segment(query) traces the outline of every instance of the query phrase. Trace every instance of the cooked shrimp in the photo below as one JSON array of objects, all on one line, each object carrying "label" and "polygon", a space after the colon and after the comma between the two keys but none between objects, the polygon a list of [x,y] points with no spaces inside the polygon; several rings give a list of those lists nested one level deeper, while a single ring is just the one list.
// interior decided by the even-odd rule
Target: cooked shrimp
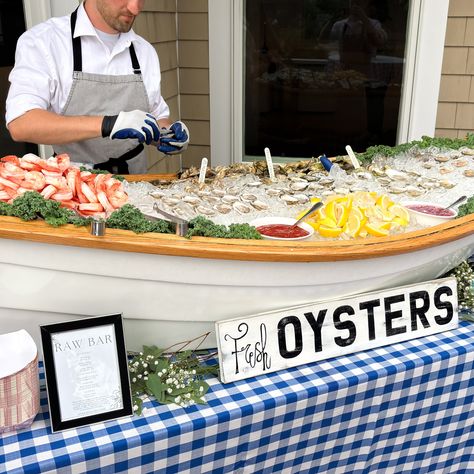
[{"label": "cooked shrimp", "polygon": [[47,185],[41,192],[40,194],[46,199],[48,199],[54,194],[58,191],[57,190],[53,185]]},{"label": "cooked shrimp", "polygon": [[61,208],[62,207],[64,207],[72,210],[76,210],[78,206],[78,203],[72,200],[68,200],[64,201],[60,201]]},{"label": "cooked shrimp", "polygon": [[45,187],[46,183],[44,175],[40,172],[36,171],[30,171],[25,173],[24,179],[20,185],[24,188],[31,190],[41,191]]},{"label": "cooked shrimp", "polygon": [[21,163],[26,162],[35,164],[39,165],[39,163],[41,160],[42,159],[38,156],[32,153],[26,153],[21,159]]},{"label": "cooked shrimp", "polygon": [[20,162],[19,158],[15,155],[7,155],[1,158],[0,157],[0,161],[5,162],[10,162],[15,164],[16,166],[20,166]]},{"label": "cooked shrimp", "polygon": [[85,203],[89,202],[87,198],[82,191],[82,187],[81,174],[78,168],[74,170],[75,178],[75,190],[77,197],[77,198],[80,203]]},{"label": "cooked shrimp", "polygon": [[73,198],[73,194],[71,190],[69,188],[65,188],[59,190],[51,196],[51,199],[58,201],[69,201]]},{"label": "cooked shrimp", "polygon": [[67,187],[67,182],[66,178],[62,176],[56,177],[49,176],[45,176],[45,180],[46,184],[52,185],[58,189],[61,189]]},{"label": "cooked shrimp", "polygon": [[39,163],[38,163],[41,168],[48,171],[59,172],[61,171],[58,165],[58,163],[56,157],[51,157],[46,160],[40,159]]},{"label": "cooked shrimp", "polygon": [[98,201],[97,197],[87,183],[83,182],[81,184],[81,190],[82,192],[90,203],[98,203]]},{"label": "cooked shrimp", "polygon": [[78,170],[73,168],[69,168],[67,171],[66,176],[67,185],[72,192],[74,197],[76,194],[76,175],[78,172]]},{"label": "cooked shrimp", "polygon": [[0,183],[6,188],[14,189],[14,190],[18,189],[19,185],[19,184],[16,183],[11,181],[12,180],[7,179],[2,176],[0,176]]},{"label": "cooked shrimp", "polygon": [[108,198],[113,207],[116,209],[120,208],[128,202],[128,197],[126,193],[122,191],[117,191],[112,194],[107,196],[109,197]]},{"label": "cooked shrimp", "polygon": [[68,154],[64,153],[56,156],[58,166],[61,171],[62,172],[66,171],[70,166],[70,158]]},{"label": "cooked shrimp", "polygon": [[78,205],[78,209],[81,211],[103,212],[104,210],[102,206],[99,202],[95,203],[82,203]]},{"label": "cooked shrimp", "polygon": [[60,177],[64,175],[59,171],[50,171],[43,169],[41,169],[42,174],[44,174],[45,176],[56,177]]},{"label": "cooked shrimp", "polygon": [[13,163],[8,162],[2,163],[4,162],[0,163],[0,175],[5,178],[7,179],[14,178],[23,178],[24,175],[26,171],[21,168]]},{"label": "cooked shrimp", "polygon": [[107,213],[112,213],[115,209],[109,201],[106,194],[106,189],[105,182],[108,178],[109,175],[102,174],[98,174],[95,179],[94,183],[96,188],[97,196],[98,199]]}]

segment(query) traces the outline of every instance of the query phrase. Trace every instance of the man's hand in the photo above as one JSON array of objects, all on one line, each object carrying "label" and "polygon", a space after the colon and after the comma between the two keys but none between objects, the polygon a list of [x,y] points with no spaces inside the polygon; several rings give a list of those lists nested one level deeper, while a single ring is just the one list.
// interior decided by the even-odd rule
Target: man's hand
[{"label": "man's hand", "polygon": [[166,154],[177,154],[182,152],[187,149],[189,142],[189,131],[185,124],[181,121],[177,121],[172,124],[168,129],[162,129],[161,134],[160,145],[158,146],[158,150]]},{"label": "man's hand", "polygon": [[105,116],[102,123],[102,136],[114,139],[136,139],[141,143],[145,142],[148,145],[153,142],[158,142],[160,137],[159,127],[155,118],[151,115],[145,112],[138,110],[127,112],[121,112],[117,115],[113,116]]}]

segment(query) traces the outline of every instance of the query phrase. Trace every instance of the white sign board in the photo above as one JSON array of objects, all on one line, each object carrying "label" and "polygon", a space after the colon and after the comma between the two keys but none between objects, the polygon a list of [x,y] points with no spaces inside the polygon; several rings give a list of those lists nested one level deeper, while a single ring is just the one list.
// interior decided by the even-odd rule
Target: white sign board
[{"label": "white sign board", "polygon": [[456,279],[452,277],[417,284],[357,295],[342,299],[316,303],[244,317],[216,322],[216,331],[220,364],[220,377],[222,382],[226,383],[341,355],[386,345],[448,330],[458,327],[458,309]]}]

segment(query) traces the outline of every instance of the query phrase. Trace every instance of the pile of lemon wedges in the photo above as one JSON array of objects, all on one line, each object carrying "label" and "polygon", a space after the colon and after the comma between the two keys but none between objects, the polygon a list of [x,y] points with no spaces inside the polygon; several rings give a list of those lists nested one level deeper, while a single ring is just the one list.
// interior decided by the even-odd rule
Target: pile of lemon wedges
[{"label": "pile of lemon wedges", "polygon": [[[380,237],[389,235],[391,230],[397,230],[408,225],[410,220],[408,210],[404,207],[392,201],[388,195],[365,191],[360,191],[343,196],[335,195],[327,198],[324,205],[306,220],[321,236],[333,238],[352,238],[372,236]],[[311,198],[312,203],[318,202],[320,198]]]}]

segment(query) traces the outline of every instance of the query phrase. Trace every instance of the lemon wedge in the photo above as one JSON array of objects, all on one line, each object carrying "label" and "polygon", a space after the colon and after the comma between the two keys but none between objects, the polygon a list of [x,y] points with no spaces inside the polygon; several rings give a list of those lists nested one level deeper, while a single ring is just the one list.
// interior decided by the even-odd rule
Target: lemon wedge
[{"label": "lemon wedge", "polygon": [[345,233],[352,237],[356,237],[359,235],[362,228],[365,222],[365,219],[360,217],[359,215],[355,213],[351,213],[348,218],[344,230]]},{"label": "lemon wedge", "polygon": [[404,207],[398,204],[395,204],[390,207],[389,211],[392,216],[400,218],[408,224],[410,220],[410,215],[408,210]]},{"label": "lemon wedge", "polygon": [[394,205],[394,203],[390,198],[389,196],[385,194],[381,194],[376,200],[375,204],[385,210]]},{"label": "lemon wedge", "polygon": [[330,227],[322,224],[318,226],[318,230],[319,234],[324,237],[338,237],[343,231],[343,229],[338,227]]},{"label": "lemon wedge", "polygon": [[386,223],[379,226],[375,224],[370,223],[366,223],[364,227],[368,234],[379,237],[388,236],[390,227],[391,223]]},{"label": "lemon wedge", "polygon": [[325,226],[333,228],[338,227],[337,223],[336,222],[333,218],[327,217],[324,218],[319,220],[319,224]]}]

